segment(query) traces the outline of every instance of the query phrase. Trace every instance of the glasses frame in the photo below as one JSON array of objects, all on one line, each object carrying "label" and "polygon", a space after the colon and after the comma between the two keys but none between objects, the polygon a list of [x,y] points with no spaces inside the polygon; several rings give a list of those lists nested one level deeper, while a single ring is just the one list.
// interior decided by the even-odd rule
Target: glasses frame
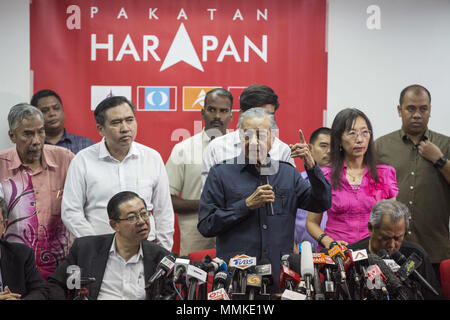
[{"label": "glasses frame", "polygon": [[[348,132],[343,134],[349,139],[354,140],[355,140],[360,136],[365,139],[367,139],[371,137],[372,133],[372,131],[368,129],[367,129],[360,131],[351,130]],[[355,134],[354,136],[352,135]]]},{"label": "glasses frame", "polygon": [[131,215],[126,218],[117,218],[113,220],[120,221],[126,221],[132,224],[134,224],[138,222],[140,218],[144,221],[149,221],[150,211],[146,210],[144,211],[139,212],[141,213]]}]

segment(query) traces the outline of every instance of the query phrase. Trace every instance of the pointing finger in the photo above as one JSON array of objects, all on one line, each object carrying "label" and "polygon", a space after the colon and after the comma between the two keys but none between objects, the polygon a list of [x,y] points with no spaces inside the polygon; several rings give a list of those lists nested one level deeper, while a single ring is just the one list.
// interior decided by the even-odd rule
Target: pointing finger
[{"label": "pointing finger", "polygon": [[305,144],[306,143],[303,133],[301,129],[299,129],[299,134],[300,142],[301,144]]}]

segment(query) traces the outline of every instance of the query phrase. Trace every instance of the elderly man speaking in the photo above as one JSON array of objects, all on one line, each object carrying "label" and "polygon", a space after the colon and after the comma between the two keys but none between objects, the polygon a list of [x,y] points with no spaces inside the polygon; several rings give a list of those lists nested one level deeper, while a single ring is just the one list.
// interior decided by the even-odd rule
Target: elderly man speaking
[{"label": "elderly man speaking", "polygon": [[[270,132],[277,128],[274,116],[261,108],[252,108],[241,115],[238,123],[243,149],[239,156],[211,168],[201,196],[198,229],[200,233],[206,237],[216,237],[217,256],[227,260],[239,253],[262,259],[268,259],[272,265],[272,274],[276,280],[280,274],[280,260],[283,254],[293,253],[294,231],[297,208],[318,212],[326,211],[331,205],[331,188],[319,167],[315,163],[304,140],[297,146],[299,154],[304,161],[310,184],[305,181],[295,167],[288,163],[272,159],[268,156],[274,137]],[[271,291],[279,291],[277,281]]]}]

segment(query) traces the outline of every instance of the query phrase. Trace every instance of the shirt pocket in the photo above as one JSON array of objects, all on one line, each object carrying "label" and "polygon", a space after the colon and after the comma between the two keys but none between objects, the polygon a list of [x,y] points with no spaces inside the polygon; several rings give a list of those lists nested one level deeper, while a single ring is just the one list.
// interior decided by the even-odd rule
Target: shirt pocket
[{"label": "shirt pocket", "polygon": [[50,207],[49,205],[51,212],[49,213],[53,216],[60,216],[61,214],[61,207],[63,192],[64,191],[63,187],[59,188],[54,188],[50,190]]},{"label": "shirt pocket", "polygon": [[153,205],[152,201],[154,184],[154,180],[148,179],[140,179],[138,181],[136,193],[142,198],[143,198],[146,204],[148,210],[153,210]]},{"label": "shirt pocket", "polygon": [[274,213],[276,215],[287,215],[289,214],[288,210],[288,206],[289,196],[290,190],[285,188],[275,188],[275,202],[273,203]]}]

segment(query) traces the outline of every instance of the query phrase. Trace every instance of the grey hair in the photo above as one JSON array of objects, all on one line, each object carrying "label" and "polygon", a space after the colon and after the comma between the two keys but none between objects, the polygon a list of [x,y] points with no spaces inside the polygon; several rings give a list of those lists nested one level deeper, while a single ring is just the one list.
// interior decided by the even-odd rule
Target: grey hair
[{"label": "grey hair", "polygon": [[7,205],[5,200],[1,197],[0,198],[0,210],[2,211],[2,215],[3,219],[6,219],[7,217]]},{"label": "grey hair", "polygon": [[253,108],[249,109],[241,114],[238,121],[238,126],[237,124],[238,129],[242,129],[242,124],[245,119],[250,118],[254,118],[259,119],[263,118],[268,117],[270,121],[270,129],[273,130],[277,130],[278,128],[277,124],[276,123],[274,115],[270,113],[266,110],[262,108],[258,107]]},{"label": "grey hair", "polygon": [[398,222],[401,218],[405,219],[405,226],[407,231],[409,227],[409,219],[410,213],[408,207],[404,204],[396,200],[390,199],[385,199],[387,200],[382,200],[376,203],[372,208],[370,217],[369,222],[375,230],[380,227],[382,219],[384,215],[388,215],[391,219],[392,222]]},{"label": "grey hair", "polygon": [[20,121],[24,119],[29,119],[38,116],[44,121],[44,117],[42,113],[38,108],[26,103],[21,103],[12,107],[9,112],[8,117],[9,130],[14,131],[17,129],[19,122]]}]

